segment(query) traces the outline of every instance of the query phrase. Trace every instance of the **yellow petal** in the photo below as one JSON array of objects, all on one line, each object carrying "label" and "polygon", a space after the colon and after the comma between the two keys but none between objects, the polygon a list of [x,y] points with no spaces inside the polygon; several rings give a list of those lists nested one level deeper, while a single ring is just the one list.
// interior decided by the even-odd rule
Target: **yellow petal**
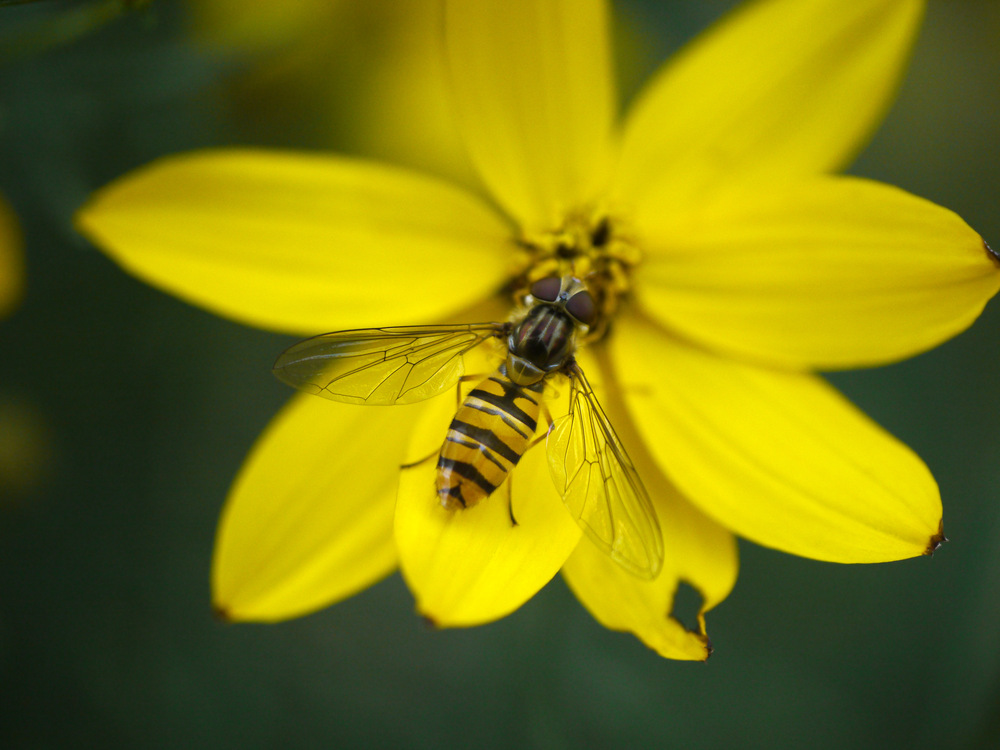
[{"label": "yellow petal", "polygon": [[187,9],[193,29],[193,36],[204,43],[254,52],[264,51],[284,46],[302,38],[308,31],[334,19],[343,4],[342,0],[283,0],[279,3],[248,3],[243,0],[200,0],[187,5]]},{"label": "yellow petal", "polygon": [[[344,91],[331,92],[331,109],[338,137],[349,145],[348,150],[446,177],[463,185],[478,185],[478,180],[459,133],[442,42],[444,6],[436,0],[381,0],[371,3],[351,4],[361,6],[360,18],[352,18],[353,26],[340,29],[343,35],[354,33],[347,45],[338,41],[337,46],[346,78],[350,77],[350,107],[344,107]],[[365,55],[365,68],[359,72],[356,55]]]},{"label": "yellow petal", "polygon": [[901,559],[931,552],[940,540],[941,505],[937,487],[925,465],[905,446],[882,430],[819,378],[810,375],[769,370],[717,357],[673,340],[652,324],[630,317],[622,321],[611,344],[614,361],[632,416],[658,463],[685,496],[729,529],[758,543],[806,557],[837,562],[874,562]]},{"label": "yellow petal", "polygon": [[[667,554],[663,569],[654,581],[645,581],[630,575],[596,547],[585,540],[579,544],[563,568],[563,574],[572,591],[599,623],[608,629],[628,631],[666,659],[705,660],[711,655],[712,647],[705,629],[704,614],[727,596],[735,582],[738,567],[736,541],[727,531],[683,500],[668,484],[651,485],[651,491],[655,493]],[[701,596],[697,630],[690,630],[673,614],[674,598],[678,585],[682,581],[691,585]]]},{"label": "yellow petal", "polygon": [[438,626],[467,626],[493,621],[517,609],[547,583],[558,571],[580,539],[581,532],[568,513],[550,479],[543,446],[530,449],[512,474],[512,503],[517,525],[512,524],[506,482],[491,496],[471,508],[453,512],[442,508],[435,493],[436,451],[440,448],[455,410],[455,400],[443,397],[433,400],[415,433],[409,454],[411,460],[429,459],[403,472],[396,509],[395,532],[402,572],[417,600],[417,610]]},{"label": "yellow petal", "polygon": [[402,458],[409,433],[423,405],[380,408],[332,404],[311,396],[298,395],[265,431],[242,468],[229,497],[220,522],[212,570],[213,604],[227,619],[273,621],[308,613],[347,597],[377,581],[395,569],[397,558],[392,537],[393,508]]},{"label": "yellow petal", "polygon": [[[563,574],[574,593],[601,624],[611,629],[630,632],[666,659],[705,660],[712,650],[705,631],[704,614],[728,596],[736,580],[738,565],[736,541],[729,532],[688,503],[667,480],[658,468],[625,410],[620,389],[603,387],[601,382],[614,383],[604,359],[599,356],[602,366],[584,350],[579,358],[602,404],[635,464],[656,508],[664,540],[665,557],[663,569],[654,581],[645,581],[629,574],[586,539],[579,544],[563,569]],[[689,584],[702,596],[697,631],[692,631],[672,616],[674,595],[681,580]]]},{"label": "yellow petal", "polygon": [[663,657],[671,659],[705,661],[711,653],[711,645],[707,635],[686,629],[681,621],[671,616],[674,595],[680,581],[672,570],[664,569],[654,581],[643,581],[631,576],[591,544],[584,542],[578,546],[563,568],[563,575],[574,594],[602,626],[612,630],[630,632],[637,636],[643,643]]},{"label": "yellow petal", "polygon": [[824,177],[786,187],[735,194],[687,212],[646,218],[643,227],[648,255],[640,270],[637,294],[644,309],[663,324],[714,349],[785,366],[827,369],[884,363],[929,349],[970,326],[1000,287],[1000,266],[981,238],[954,213],[892,187],[860,179]]},{"label": "yellow petal", "polygon": [[[578,599],[603,626],[613,630],[631,632],[650,648],[665,658],[684,660],[706,660],[711,653],[712,646],[705,630],[703,613],[710,607],[704,599],[698,618],[699,630],[690,630],[672,614],[675,594],[682,577],[674,567],[667,565],[656,580],[646,581],[629,574],[595,546],[584,540],[573,552],[563,569],[564,577]],[[711,568],[729,567],[735,580],[736,543],[733,537],[703,515],[688,506],[691,516],[699,519],[694,531],[708,530],[711,534],[701,539],[706,542],[713,538],[719,546],[711,549],[712,554],[701,559]],[[668,539],[689,542],[675,533],[682,525],[678,525],[664,533]],[[683,547],[670,553],[671,557],[684,555]],[[662,523],[669,524],[670,520],[664,516]]]},{"label": "yellow petal", "polygon": [[509,229],[497,214],[469,194],[440,181],[374,163],[340,157],[244,150],[199,152],[161,160],[100,190],[76,217],[79,228],[121,264],[140,278],[197,305],[252,325],[307,334],[361,326],[433,322],[486,297],[502,283],[510,258]]},{"label": "yellow petal", "polygon": [[13,308],[21,297],[23,281],[22,241],[16,218],[5,201],[0,198],[0,317],[7,315]]},{"label": "yellow petal", "polygon": [[475,165],[500,204],[515,218],[531,229],[551,229],[568,210],[591,198],[606,169],[614,104],[607,9],[603,0],[528,0],[511,3],[503,0],[454,1],[446,5],[446,44],[459,126]]},{"label": "yellow petal", "polygon": [[922,15],[923,0],[765,0],[746,4],[672,60],[643,91],[626,122],[619,193],[639,199],[651,186],[673,193],[675,201],[698,199],[721,183],[791,177],[844,167],[884,114],[898,82]]}]

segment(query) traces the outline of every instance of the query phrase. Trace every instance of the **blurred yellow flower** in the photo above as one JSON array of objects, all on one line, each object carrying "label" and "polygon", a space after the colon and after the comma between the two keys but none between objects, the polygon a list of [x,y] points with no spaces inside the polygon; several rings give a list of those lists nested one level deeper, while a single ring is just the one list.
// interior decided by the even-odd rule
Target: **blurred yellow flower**
[{"label": "blurred yellow flower", "polygon": [[195,37],[205,44],[257,53],[297,45],[310,38],[318,45],[321,41],[337,35],[339,22],[351,4],[343,0],[285,0],[280,3],[248,3],[243,0],[191,0],[187,5]]},{"label": "blurred yellow flower", "polygon": [[[8,393],[0,393],[0,507],[13,505],[41,479],[48,456],[48,442],[44,423],[32,407]],[[0,318],[9,315],[17,305],[23,294],[24,275],[22,251],[22,238],[15,215],[7,203],[0,197]]]},{"label": "blurred yellow flower", "polygon": [[471,185],[475,176],[466,158],[450,104],[440,46],[443,7],[440,0],[371,0],[361,3],[338,0],[289,0],[279,3],[248,3],[235,0],[195,0],[189,4],[193,34],[204,47],[247,62],[230,93],[255,120],[271,119],[278,128],[289,117],[308,121],[307,129],[319,143],[421,169]]},{"label": "blurred yellow flower", "polygon": [[52,474],[52,464],[53,442],[47,421],[32,403],[17,394],[5,390],[0,392],[0,509],[11,509],[33,496],[32,492]]},{"label": "blurred yellow flower", "polygon": [[[652,79],[621,122],[617,124],[606,5],[599,0],[486,0],[447,4],[444,43],[458,124],[492,204],[455,185],[385,165],[342,157],[243,150],[210,151],[166,159],[102,189],[78,215],[79,227],[132,273],[195,304],[252,325],[300,333],[481,318],[483,306],[551,271],[584,275],[610,325],[608,335],[580,355],[652,495],[667,550],[662,572],[653,582],[630,576],[584,540],[560,502],[540,451],[528,451],[513,480],[519,525],[513,533],[505,503],[485,502],[470,510],[444,516],[423,473],[398,469],[441,443],[455,407],[453,397],[386,409],[334,405],[297,396],[261,437],[235,483],[221,520],[213,571],[213,601],[231,619],[273,621],[313,611],[365,588],[400,566],[421,611],[439,625],[467,625],[499,618],[520,606],[560,570],[582,603],[607,627],[632,632],[664,657],[704,660],[710,651],[702,615],[728,595],[738,573],[734,533],[789,553],[836,562],[877,562],[930,553],[942,539],[940,494],[924,463],[835,392],[813,371],[882,364],[925,350],[966,329],[1000,287],[996,258],[959,216],[893,187],[831,173],[847,162],[883,114],[899,79],[923,10],[922,0],[764,0],[748,4],[688,47]],[[703,599],[695,633],[669,615],[679,582],[691,584]]]},{"label": "blurred yellow flower", "polygon": [[23,281],[23,266],[21,254],[21,237],[15,216],[5,201],[0,197],[0,317],[6,316],[11,312],[21,297]]}]

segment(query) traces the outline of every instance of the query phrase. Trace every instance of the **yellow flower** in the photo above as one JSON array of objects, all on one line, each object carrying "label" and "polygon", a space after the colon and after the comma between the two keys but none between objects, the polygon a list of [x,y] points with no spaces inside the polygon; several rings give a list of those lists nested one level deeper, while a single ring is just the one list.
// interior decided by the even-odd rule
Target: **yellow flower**
[{"label": "yellow flower", "polygon": [[452,114],[439,41],[443,10],[441,0],[368,0],[362,3],[339,0],[285,0],[279,3],[247,3],[242,0],[192,0],[189,5],[193,36],[211,50],[251,63],[227,92],[237,110],[259,128],[263,120],[278,133],[282,124],[306,122],[301,129],[315,137],[318,144],[336,143],[341,149],[424,170],[467,184],[474,181]]},{"label": "yellow flower", "polygon": [[319,38],[338,33],[349,5],[341,0],[286,0],[281,3],[247,3],[242,0],[191,0],[187,7],[194,37],[206,45],[255,53],[290,47],[305,42],[310,45],[323,43]]},{"label": "yellow flower", "polygon": [[[439,445],[456,404],[451,396],[393,408],[341,406],[297,396],[261,437],[236,482],[221,520],[213,572],[214,600],[230,619],[278,620],[326,607],[401,567],[421,612],[443,626],[491,621],[519,607],[560,570],[579,599],[607,627],[630,631],[665,657],[703,660],[709,651],[702,615],[729,594],[738,570],[733,532],[770,547],[821,560],[872,563],[930,552],[941,541],[939,491],[922,461],[843,399],[812,371],[880,364],[923,351],[967,328],[1000,285],[997,262],[980,237],[953,213],[887,185],[828,174],[848,161],[887,106],[921,17],[921,0],[767,0],[751,3],[697,41],[656,75],[617,125],[605,5],[598,0],[483,0],[446,6],[445,43],[459,122],[470,156],[492,201],[419,174],[343,157],[238,150],[199,153],[163,160],[102,190],[79,214],[79,227],[133,273],[192,302],[251,325],[299,333],[480,318],[488,301],[510,300],[499,291],[554,270],[587,274],[611,323],[608,335],[580,355],[654,499],[667,557],[654,582],[628,575],[581,536],[552,486],[541,450],[529,451],[511,479],[519,526],[512,528],[505,503],[486,501],[470,511],[442,515],[425,472],[398,468]],[[669,616],[678,582],[687,581],[703,598],[697,633]]]},{"label": "yellow flower", "polygon": [[21,253],[21,237],[15,216],[5,201],[0,197],[0,318],[8,315],[16,305],[21,296],[23,280],[23,273]]}]

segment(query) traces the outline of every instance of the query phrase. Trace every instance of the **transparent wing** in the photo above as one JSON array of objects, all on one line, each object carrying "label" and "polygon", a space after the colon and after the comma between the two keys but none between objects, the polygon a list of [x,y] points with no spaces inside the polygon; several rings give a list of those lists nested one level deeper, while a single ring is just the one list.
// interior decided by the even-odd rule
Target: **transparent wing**
[{"label": "transparent wing", "polygon": [[642,578],[654,578],[661,569],[664,555],[661,531],[649,497],[635,469],[579,366],[574,362],[567,371],[571,379],[570,408],[567,414],[554,421],[547,438],[547,457],[553,479],[572,515],[591,539],[625,569]]},{"label": "transparent wing", "polygon": [[279,356],[273,368],[276,377],[295,388],[336,401],[372,405],[407,404],[430,398],[455,385],[464,372],[463,355],[485,341],[505,334],[505,325],[500,323],[362,329],[323,334],[295,344]]}]

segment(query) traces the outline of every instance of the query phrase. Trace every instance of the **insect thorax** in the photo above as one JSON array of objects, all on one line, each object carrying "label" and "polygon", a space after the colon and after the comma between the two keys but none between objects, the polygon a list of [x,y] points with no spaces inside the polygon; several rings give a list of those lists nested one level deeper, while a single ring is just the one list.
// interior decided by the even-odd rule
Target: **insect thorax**
[{"label": "insect thorax", "polygon": [[570,316],[556,307],[542,304],[532,307],[508,336],[508,354],[506,362],[507,376],[521,386],[539,382],[548,374],[562,367],[571,356],[575,348],[574,337],[577,328]]}]

